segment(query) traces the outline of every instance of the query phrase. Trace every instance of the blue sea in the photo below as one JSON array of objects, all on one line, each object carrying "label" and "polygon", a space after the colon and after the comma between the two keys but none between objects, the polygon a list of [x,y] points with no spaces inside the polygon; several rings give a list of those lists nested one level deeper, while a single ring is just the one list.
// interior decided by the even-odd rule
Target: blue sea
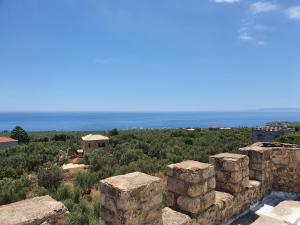
[{"label": "blue sea", "polygon": [[267,122],[278,121],[300,121],[300,112],[210,112],[166,112],[162,113],[158,112],[154,113],[115,113],[102,112],[96,113],[71,113],[0,113],[0,131],[9,130],[13,129],[16,125],[20,125],[25,129],[29,131],[51,131],[55,130],[62,131],[84,131],[107,130],[114,128],[121,129],[133,129],[156,128],[205,128],[214,125],[218,125],[222,127],[249,127],[264,126]]}]

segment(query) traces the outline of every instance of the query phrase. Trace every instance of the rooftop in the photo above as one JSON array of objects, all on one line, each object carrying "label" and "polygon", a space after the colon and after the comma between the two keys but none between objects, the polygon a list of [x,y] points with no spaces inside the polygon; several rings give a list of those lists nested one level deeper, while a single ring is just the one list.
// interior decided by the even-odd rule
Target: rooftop
[{"label": "rooftop", "polygon": [[300,145],[292,144],[283,143],[275,142],[258,142],[249,146],[242,148],[239,149],[243,151],[252,150],[261,151],[269,149],[299,149],[300,151]]},{"label": "rooftop", "polygon": [[0,137],[0,143],[6,143],[13,142],[17,142],[19,141],[8,137]]},{"label": "rooftop", "polygon": [[109,138],[105,136],[98,134],[89,134],[87,135],[82,137],[82,140],[85,141],[96,141],[101,140],[99,141],[104,140],[102,141],[106,140],[109,140]]}]

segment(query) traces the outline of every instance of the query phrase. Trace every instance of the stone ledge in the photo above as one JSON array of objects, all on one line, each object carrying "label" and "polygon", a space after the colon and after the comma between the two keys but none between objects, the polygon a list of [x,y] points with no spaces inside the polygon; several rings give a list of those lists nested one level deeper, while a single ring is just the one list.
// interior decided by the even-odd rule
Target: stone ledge
[{"label": "stone ledge", "polygon": [[62,203],[55,200],[47,195],[48,196],[37,197],[30,199],[28,199],[6,205],[0,206],[0,220],[1,225],[35,225],[39,224],[56,225],[69,225],[69,213],[66,207]]}]

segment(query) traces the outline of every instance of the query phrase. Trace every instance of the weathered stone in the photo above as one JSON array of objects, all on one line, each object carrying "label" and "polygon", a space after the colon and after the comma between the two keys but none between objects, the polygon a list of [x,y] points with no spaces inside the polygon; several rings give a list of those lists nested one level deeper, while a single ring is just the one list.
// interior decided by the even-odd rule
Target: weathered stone
[{"label": "weathered stone", "polygon": [[100,183],[101,197],[101,211],[102,219],[107,223],[111,223],[115,225],[134,225],[153,224],[157,225],[162,224],[162,213],[161,209],[162,197],[162,185],[160,179],[143,173],[136,172],[130,174],[112,177],[101,181]]},{"label": "weathered stone", "polygon": [[186,195],[190,197],[196,197],[200,196],[204,194],[208,191],[207,182],[201,183],[202,184],[197,184],[193,183],[185,182],[176,178],[170,177],[168,177],[168,190],[181,195]]},{"label": "weathered stone", "polygon": [[215,155],[210,157],[210,162],[214,164],[216,173],[216,189],[220,191],[225,191],[231,193],[237,193],[241,191],[248,186],[249,176],[249,170],[248,166],[249,162],[249,158],[244,155],[228,153],[220,153],[222,154]]},{"label": "weathered stone", "polygon": [[214,165],[215,165],[216,168],[227,171],[238,171],[248,166],[249,162],[249,158],[247,156],[238,154],[228,153],[221,153],[216,155],[210,156],[210,163]]},{"label": "weathered stone", "polygon": [[169,165],[167,168],[167,175],[171,177],[175,177],[186,182],[193,183],[201,183],[206,180],[210,177],[214,176],[214,167],[211,165],[206,163],[202,163],[195,161],[185,161],[183,162]]},{"label": "weathered stone", "polygon": [[0,206],[0,225],[35,225],[39,224],[56,225],[69,225],[69,213],[66,207],[60,202],[58,202],[49,196],[43,196],[41,197],[37,197],[13,203],[6,205]]},{"label": "weathered stone", "polygon": [[215,191],[210,191],[212,192],[207,193],[203,196],[201,198],[197,197],[198,198],[192,198],[184,196],[179,196],[177,200],[177,203],[180,209],[188,213],[195,214],[197,214],[205,209],[209,208],[209,207],[215,203]]},{"label": "weathered stone", "polygon": [[264,193],[270,192],[273,186],[273,190],[291,192],[300,192],[300,184],[299,180],[300,173],[298,172],[300,169],[300,145],[296,145],[279,143],[274,142],[272,143],[257,143],[252,145],[245,148],[240,149],[240,151],[248,155],[250,159],[250,165],[249,163],[250,173],[250,178],[253,179],[258,180],[262,182],[261,186]]},{"label": "weathered stone", "polygon": [[162,210],[163,220],[163,225],[190,225],[192,221],[190,217],[189,216],[179,212],[173,210],[167,207],[166,207]]}]

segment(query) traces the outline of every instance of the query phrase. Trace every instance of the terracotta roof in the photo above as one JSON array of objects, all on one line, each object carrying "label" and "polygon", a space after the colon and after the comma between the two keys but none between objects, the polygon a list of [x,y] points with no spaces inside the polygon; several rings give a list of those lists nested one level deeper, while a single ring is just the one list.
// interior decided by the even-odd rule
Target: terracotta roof
[{"label": "terracotta roof", "polygon": [[19,141],[8,137],[0,137],[0,143],[16,142]]}]

